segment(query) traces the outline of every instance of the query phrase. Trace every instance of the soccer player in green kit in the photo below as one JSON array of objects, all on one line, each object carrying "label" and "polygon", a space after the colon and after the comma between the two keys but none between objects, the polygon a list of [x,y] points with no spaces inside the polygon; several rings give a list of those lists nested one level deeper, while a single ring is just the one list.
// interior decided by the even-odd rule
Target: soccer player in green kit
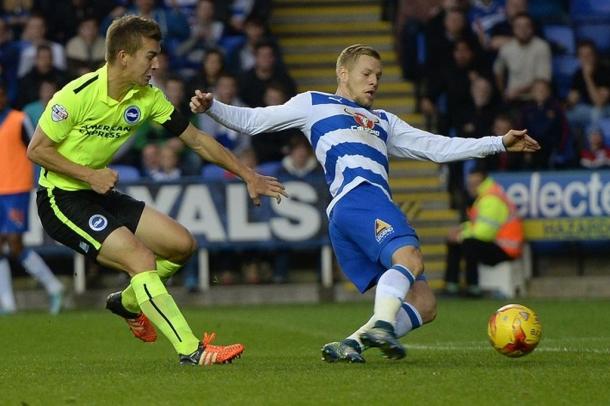
[{"label": "soccer player in green kit", "polygon": [[229,362],[241,355],[244,349],[242,344],[223,346],[210,344],[215,335],[205,335],[203,341],[197,339],[163,283],[180,268],[196,249],[196,241],[184,227],[169,217],[114,189],[118,179],[117,173],[107,167],[116,151],[134,132],[137,127],[149,118],[161,124],[207,161],[214,163],[236,174],[246,183],[249,194],[255,204],[260,204],[260,195],[281,199],[285,192],[283,186],[274,178],[260,175],[243,164],[211,137],[195,128],[176,110],[159,89],[149,85],[152,72],[157,68],[160,49],[161,33],[157,23],[137,16],[125,16],[114,21],[108,30],[106,40],[106,65],[71,82],[55,94],[43,114],[28,149],[28,157],[42,167],[37,202],[39,215],[45,231],[56,240],[108,267],[127,272],[131,277],[130,285],[124,291],[109,295],[107,308],[126,319],[133,334],[142,340],[150,342],[156,339],[155,325],[173,345],[182,365],[209,365]]}]

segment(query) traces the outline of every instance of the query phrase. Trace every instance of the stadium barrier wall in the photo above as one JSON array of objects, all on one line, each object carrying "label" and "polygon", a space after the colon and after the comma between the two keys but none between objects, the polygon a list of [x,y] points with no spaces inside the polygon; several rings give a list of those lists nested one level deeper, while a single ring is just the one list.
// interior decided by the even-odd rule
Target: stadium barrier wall
[{"label": "stadium barrier wall", "polygon": [[[273,199],[263,198],[259,207],[255,207],[250,200],[245,184],[241,182],[202,182],[200,178],[187,178],[176,182],[160,183],[144,181],[122,184],[119,189],[172,217],[190,230],[199,243],[199,281],[201,289],[206,290],[210,288],[209,251],[229,251],[237,249],[321,249],[321,282],[323,287],[332,287],[332,252],[327,232],[327,218],[325,209],[330,200],[324,180],[306,182],[294,179],[282,179],[290,197],[279,204]],[[84,257],[53,241],[44,231],[36,213],[35,196],[34,191],[30,204],[30,229],[25,236],[25,244],[43,253],[74,255],[74,286],[77,293],[85,292],[85,261]]]}]

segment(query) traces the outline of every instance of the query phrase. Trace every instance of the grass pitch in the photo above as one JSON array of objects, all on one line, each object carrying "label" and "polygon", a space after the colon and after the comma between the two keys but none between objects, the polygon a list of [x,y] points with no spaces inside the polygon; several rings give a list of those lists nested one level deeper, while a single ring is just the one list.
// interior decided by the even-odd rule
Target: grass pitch
[{"label": "grass pitch", "polygon": [[487,343],[486,326],[488,316],[507,301],[440,301],[438,320],[403,339],[408,348],[407,358],[399,361],[385,360],[375,348],[365,353],[367,364],[328,364],[320,361],[320,348],[324,343],[342,338],[368,319],[373,306],[367,303],[186,309],[185,314],[196,332],[217,331],[219,344],[242,341],[246,347],[244,357],[233,364],[201,368],[177,366],[177,358],[168,342],[161,338],[154,344],[144,344],[131,337],[124,322],[105,311],[73,311],[52,317],[42,313],[24,313],[0,318],[0,405],[124,405],[246,404],[250,405],[339,404],[389,405],[394,404],[437,405],[608,405],[610,399],[610,301],[539,301],[525,300],[521,303],[537,310],[543,325],[543,341],[531,355],[518,359],[510,359],[495,352]]}]

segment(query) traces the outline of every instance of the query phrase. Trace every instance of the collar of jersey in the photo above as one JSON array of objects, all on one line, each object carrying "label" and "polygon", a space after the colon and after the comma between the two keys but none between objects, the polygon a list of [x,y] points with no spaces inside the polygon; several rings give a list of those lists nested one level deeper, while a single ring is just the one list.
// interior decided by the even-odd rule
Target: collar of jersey
[{"label": "collar of jersey", "polygon": [[118,104],[123,102],[129,99],[139,90],[139,86],[134,86],[130,89],[120,102],[108,96],[108,71],[107,64],[104,64],[98,71],[99,78],[100,100],[110,106]]}]

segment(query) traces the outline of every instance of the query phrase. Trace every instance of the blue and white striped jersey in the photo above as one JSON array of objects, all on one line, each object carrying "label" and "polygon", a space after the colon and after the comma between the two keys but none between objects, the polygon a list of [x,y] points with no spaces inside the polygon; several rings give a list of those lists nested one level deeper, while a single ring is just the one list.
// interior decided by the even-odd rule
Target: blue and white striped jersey
[{"label": "blue and white striped jersey", "polygon": [[433,134],[413,127],[389,112],[364,108],[345,98],[337,95],[318,92],[306,92],[297,95],[283,105],[253,108],[229,106],[215,100],[207,113],[222,124],[237,131],[254,135],[260,133],[295,128],[300,129],[310,141],[318,160],[323,167],[330,192],[333,198],[327,209],[328,215],[337,201],[361,183],[366,182],[381,188],[391,200],[388,178],[389,166],[388,156],[393,156],[421,160],[442,162],[481,157],[500,152],[505,150],[500,136],[491,136],[478,139],[451,138]]}]

